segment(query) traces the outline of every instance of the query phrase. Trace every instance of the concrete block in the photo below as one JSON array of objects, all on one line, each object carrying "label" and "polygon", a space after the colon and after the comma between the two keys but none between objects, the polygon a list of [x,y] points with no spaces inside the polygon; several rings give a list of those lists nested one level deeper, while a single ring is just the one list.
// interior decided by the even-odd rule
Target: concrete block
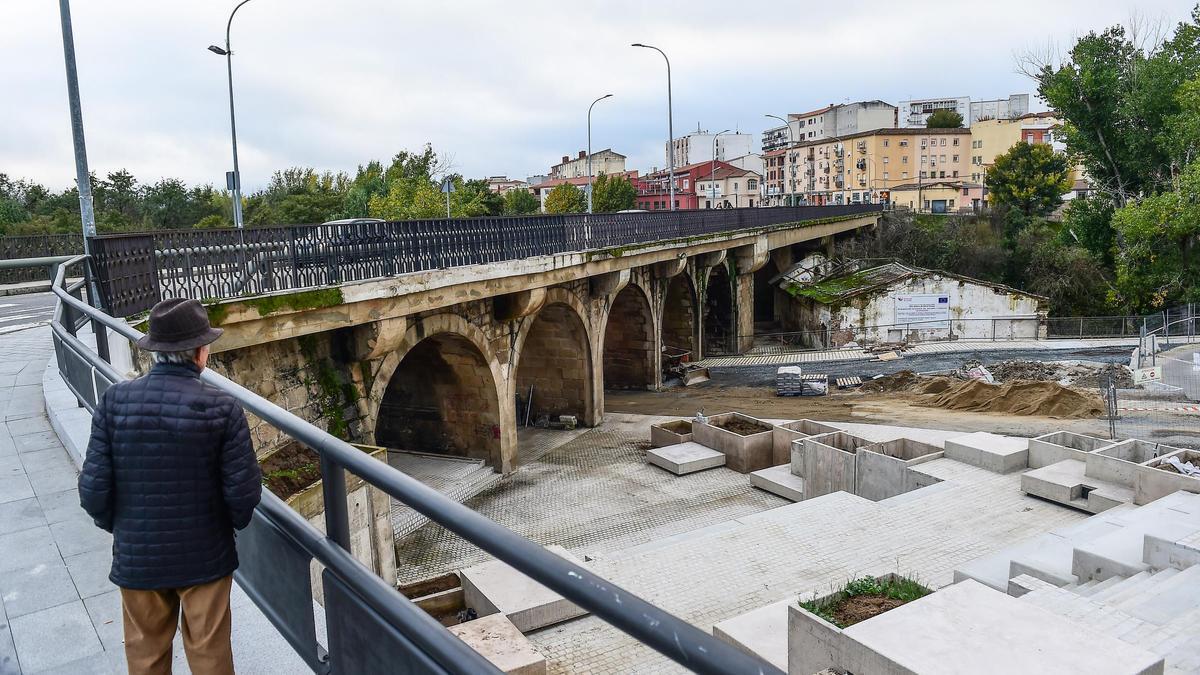
[{"label": "concrete block", "polygon": [[1030,468],[1038,468],[1067,459],[1083,459],[1082,454],[1089,453],[1113,443],[1113,441],[1067,432],[1056,432],[1029,439],[1029,455],[1028,464]]},{"label": "concrete block", "polygon": [[1025,493],[1067,505],[1082,507],[1087,503],[1083,497],[1083,485],[1086,480],[1086,466],[1084,462],[1072,459],[1066,459],[1053,464],[1029,471],[1020,476],[1021,490]]},{"label": "concrete block", "polygon": [[547,668],[546,660],[508,618],[501,614],[494,614],[453,626],[448,629],[504,673],[511,675],[545,675]]},{"label": "concrete block", "polygon": [[1088,477],[1129,487],[1132,494],[1136,473],[1142,468],[1139,464],[1124,460],[1117,457],[1104,455],[1097,452],[1088,454],[1085,460]]},{"label": "concrete block", "polygon": [[778,466],[771,467],[750,473],[750,482],[754,486],[795,502],[804,500],[804,479],[791,473],[789,464],[783,464]]},{"label": "concrete block", "polygon": [[1026,439],[1003,436],[986,432],[977,432],[945,440],[945,457],[998,473],[1007,473],[1025,468],[1028,460],[1028,450],[1030,441]]},{"label": "concrete block", "polygon": [[782,600],[717,623],[713,627],[714,636],[732,645],[741,651],[761,659],[784,671],[788,670],[788,610],[791,600]]},{"label": "concrete block", "polygon": [[846,645],[843,630],[800,607],[798,603],[792,602],[787,605],[788,616],[787,649],[788,661],[787,672],[791,675],[809,675],[833,668],[841,668],[845,659]]},{"label": "concrete block", "polygon": [[1161,569],[1172,568],[1182,570],[1200,564],[1200,535],[1193,535],[1178,540],[1150,534],[1146,534],[1144,541],[1143,560],[1154,569]]},{"label": "concrete block", "polygon": [[909,467],[942,456],[942,449],[906,438],[902,438],[891,441],[863,446],[857,454],[856,467],[856,494],[865,498],[878,501],[900,495],[925,484],[910,471]]},{"label": "concrete block", "polygon": [[809,499],[834,492],[843,491],[854,494],[856,487],[856,455],[860,448],[870,444],[869,441],[844,432],[836,432],[811,437],[804,439],[805,497]]},{"label": "concrete block", "polygon": [[1178,473],[1166,464],[1166,458],[1174,457],[1183,462],[1200,463],[1200,453],[1188,450],[1180,450],[1159,456],[1145,463],[1142,470],[1137,473],[1134,482],[1134,503],[1140,505],[1147,504],[1178,491],[1200,493],[1200,478],[1186,476]]},{"label": "concrete block", "polygon": [[836,427],[806,419],[802,419],[791,422],[774,425],[772,432],[773,436],[773,450],[772,461],[774,465],[782,464],[790,461],[794,441],[815,435],[840,431]]},{"label": "concrete block", "polygon": [[[466,607],[473,608],[480,617],[499,613],[505,615],[520,632],[524,633],[571,619],[586,614],[587,612],[498,559],[460,570]],[[546,549],[578,564],[582,562],[560,546],[550,545]]]},{"label": "concrete block", "polygon": [[694,442],[688,442],[651,449],[647,453],[647,462],[678,475],[684,475],[726,465],[728,460],[727,455]]},{"label": "concrete block", "polygon": [[692,441],[692,420],[682,419],[651,425],[650,430],[651,446],[657,448]]},{"label": "concrete block", "polygon": [[1090,541],[1077,544],[1074,549],[1072,560],[1072,573],[1082,580],[1104,580],[1114,576],[1131,576],[1149,568],[1145,561],[1145,536],[1150,535],[1165,540],[1178,541],[1200,531],[1200,524],[1195,516],[1188,514],[1152,514],[1111,533]]},{"label": "concrete block", "polygon": [[[773,442],[772,425],[752,417],[737,412],[710,416],[707,423],[693,422],[693,441],[723,453],[727,456],[726,467],[742,473],[748,473],[771,466]],[[762,431],[744,435],[722,428],[725,424],[735,421],[762,427]]]},{"label": "concrete block", "polygon": [[1130,439],[1102,447],[1093,453],[1138,464],[1142,464],[1158,457],[1180,451],[1182,449],[1157,443],[1135,439]]},{"label": "concrete block", "polygon": [[842,631],[851,657],[861,653],[861,662],[853,660],[836,665],[852,672],[923,673],[1071,673],[1152,674],[1163,673],[1163,657],[1085,627],[1027,602],[967,580],[852,626]]}]

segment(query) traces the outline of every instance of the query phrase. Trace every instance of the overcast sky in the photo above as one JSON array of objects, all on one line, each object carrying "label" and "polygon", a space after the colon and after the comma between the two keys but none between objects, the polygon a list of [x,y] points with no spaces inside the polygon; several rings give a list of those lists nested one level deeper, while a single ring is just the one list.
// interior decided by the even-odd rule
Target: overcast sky
[{"label": "overcast sky", "polygon": [[[632,1],[404,2],[377,0],[254,0],[239,11],[232,31],[242,184],[249,190],[263,186],[272,171],[292,164],[350,172],[372,157],[385,160],[401,149],[418,149],[428,141],[467,177],[536,174],[586,146],[586,110],[592,98],[612,92],[593,112],[593,150],[609,147],[629,156],[629,169],[662,166],[666,134],[665,67],[658,53],[628,46],[640,41],[664,48],[672,60],[675,130],[736,128],[756,134],[773,124],[764,113],[783,115],[846,100],[949,96],[994,98],[1035,89],[1015,68],[1014,54],[1054,42],[1067,47],[1075,36],[1128,20],[1134,8],[1153,20],[1183,21],[1193,3],[1174,0],[1011,0],[1001,3],[845,1],[832,3],[695,1],[686,3]],[[145,182],[167,176],[222,185],[231,163],[225,61],[204,48],[223,43],[226,19],[235,2],[224,0],[75,0],[73,16],[89,160],[94,173],[126,168]],[[72,183],[74,174],[57,3],[50,0],[0,0],[0,172],[61,188]]]}]

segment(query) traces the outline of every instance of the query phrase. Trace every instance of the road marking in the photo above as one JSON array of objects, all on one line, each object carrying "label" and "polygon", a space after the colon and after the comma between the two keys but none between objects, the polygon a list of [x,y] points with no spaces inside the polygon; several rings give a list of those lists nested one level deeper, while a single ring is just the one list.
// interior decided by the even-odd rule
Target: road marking
[{"label": "road marking", "polygon": [[44,312],[40,313],[24,314],[18,315],[0,316],[0,323],[4,323],[16,321],[22,321],[48,315],[51,313]]},{"label": "road marking", "polygon": [[49,324],[48,320],[47,321],[37,322],[0,327],[0,335],[16,332]]}]

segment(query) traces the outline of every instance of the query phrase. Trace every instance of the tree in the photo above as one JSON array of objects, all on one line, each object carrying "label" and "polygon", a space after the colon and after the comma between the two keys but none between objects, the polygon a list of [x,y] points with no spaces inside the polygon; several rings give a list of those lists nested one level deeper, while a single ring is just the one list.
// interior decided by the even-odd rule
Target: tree
[{"label": "tree", "polygon": [[621,176],[608,177],[601,172],[593,182],[593,211],[598,212],[613,212],[635,208],[637,191],[630,181]]},{"label": "tree", "polygon": [[963,125],[963,118],[961,114],[955,111],[947,109],[939,109],[930,114],[927,120],[927,128],[961,128]]},{"label": "tree", "polygon": [[1082,246],[1111,268],[1113,263],[1115,241],[1112,223],[1113,208],[1110,200],[1100,196],[1079,197],[1070,201],[1064,212],[1062,227],[1060,231],[1060,240],[1065,244],[1072,244]]},{"label": "tree", "polygon": [[550,191],[545,200],[545,212],[551,214],[574,213],[584,212],[586,208],[586,199],[583,192],[571,183],[562,183]]},{"label": "tree", "polygon": [[1083,247],[1065,242],[1048,224],[1042,223],[1021,231],[1017,247],[1018,255],[1023,261],[1020,286],[1027,291],[1048,297],[1051,315],[1069,316],[1104,315],[1114,311],[1106,290],[1113,288],[1111,276],[1101,260]]},{"label": "tree", "polygon": [[1175,181],[1175,189],[1128,204],[1114,212],[1113,225],[1124,244],[1117,257],[1117,288],[1122,300],[1138,310],[1151,311],[1175,302],[1192,302],[1200,300],[1200,162],[1192,162]]},{"label": "tree", "polygon": [[992,204],[1004,209],[1014,209],[1027,219],[1049,213],[1060,205],[1062,197],[1070,188],[1068,161],[1065,156],[1054,152],[1048,144],[1017,142],[1006,152],[998,156],[987,172],[986,183]]},{"label": "tree", "polygon": [[522,215],[536,213],[539,209],[540,205],[538,199],[533,193],[526,189],[516,188],[506,191],[503,196],[504,206],[503,213],[506,215]]}]

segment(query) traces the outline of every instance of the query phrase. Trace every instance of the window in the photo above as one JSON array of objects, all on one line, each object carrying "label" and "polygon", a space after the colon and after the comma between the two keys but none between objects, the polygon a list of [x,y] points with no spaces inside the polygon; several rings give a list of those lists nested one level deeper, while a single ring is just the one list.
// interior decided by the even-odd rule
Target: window
[{"label": "window", "polygon": [[901,177],[903,179],[907,179],[909,176],[907,171],[903,171],[905,172],[902,172]]},{"label": "window", "polygon": [[930,207],[930,200],[924,200],[924,207],[927,211]]},{"label": "window", "polygon": [[885,171],[883,173],[883,178],[884,180],[888,180],[889,178],[889,172]]},{"label": "window", "polygon": [[889,141],[888,139],[884,139],[883,142],[883,147],[889,147]]},{"label": "window", "polygon": [[711,207],[711,202],[708,200],[706,200],[705,203],[705,207],[706,209],[710,209]]},{"label": "window", "polygon": [[685,190],[689,189],[689,179],[684,178],[683,183],[683,189]]},{"label": "window", "polygon": [[747,190],[755,190],[758,186],[757,180],[753,179],[747,179]]},{"label": "window", "polygon": [[952,161],[956,163],[959,162],[960,156],[956,154],[952,156]]},{"label": "window", "polygon": [[927,164],[928,156],[922,154],[921,159],[921,164],[923,165]]},{"label": "window", "polygon": [[939,160],[940,162],[945,163],[946,161],[946,155],[942,154],[941,156],[940,154]]},{"label": "window", "polygon": [[954,199],[950,199],[949,201],[948,199],[948,207],[950,208],[954,208],[955,204],[955,200]]},{"label": "window", "polygon": [[919,176],[922,179],[926,178],[926,172],[924,171],[920,171]]},{"label": "window", "polygon": [[903,156],[902,157],[902,164],[907,164],[909,159],[907,155]]},{"label": "window", "polygon": [[959,172],[956,170],[954,171],[953,172],[952,177],[958,178]]},{"label": "window", "polygon": [[940,171],[939,174],[939,178],[945,178],[945,171]]},{"label": "window", "polygon": [[886,164],[890,163],[889,162],[889,157],[885,156],[883,159],[883,163]]},{"label": "window", "polygon": [[957,137],[953,139],[952,144],[952,145],[956,147],[959,146],[959,137],[958,139]]},{"label": "window", "polygon": [[906,139],[900,141],[900,147],[908,147],[909,143],[910,142]]}]

